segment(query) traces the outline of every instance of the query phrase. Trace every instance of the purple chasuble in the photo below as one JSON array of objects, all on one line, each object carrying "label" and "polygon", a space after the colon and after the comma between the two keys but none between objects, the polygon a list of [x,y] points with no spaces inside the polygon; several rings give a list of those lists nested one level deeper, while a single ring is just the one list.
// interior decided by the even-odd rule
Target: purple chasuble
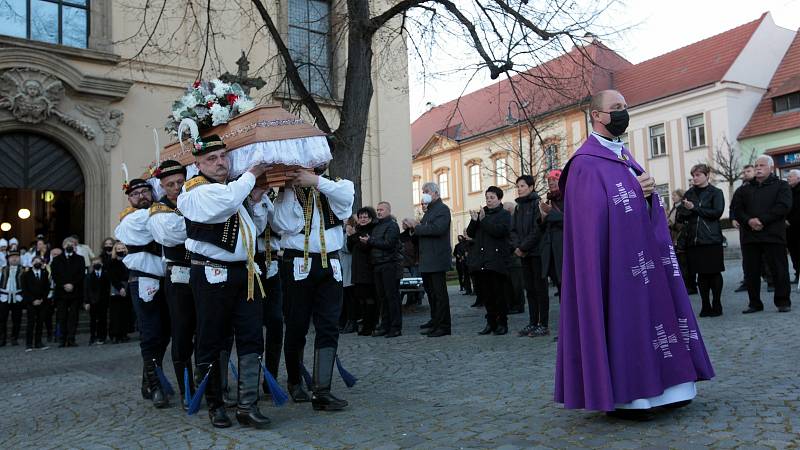
[{"label": "purple chasuble", "polygon": [[566,165],[559,182],[565,200],[563,273],[554,400],[568,408],[608,411],[634,400],[659,396],[668,388],[685,383],[711,379],[714,375],[682,278],[659,196],[653,195],[650,209],[638,181],[629,169],[629,164],[638,174],[644,171],[623,148],[624,161],[602,145],[595,136],[590,136]]}]

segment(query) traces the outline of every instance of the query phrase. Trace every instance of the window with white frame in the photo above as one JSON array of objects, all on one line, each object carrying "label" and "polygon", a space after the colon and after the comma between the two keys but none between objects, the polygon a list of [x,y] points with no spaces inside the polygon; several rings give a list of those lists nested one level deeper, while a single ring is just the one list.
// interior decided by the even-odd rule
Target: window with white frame
[{"label": "window with white frame", "polygon": [[495,184],[499,186],[504,185],[508,183],[507,178],[508,172],[507,159],[504,157],[495,159]]},{"label": "window with white frame", "polygon": [[89,29],[89,0],[0,0],[0,34],[27,39],[73,47],[87,48]]},{"label": "window with white frame", "polygon": [[330,5],[328,1],[312,0],[288,0],[288,49],[303,82],[309,92],[324,98],[332,98],[330,39]]},{"label": "window with white frame", "polygon": [[420,181],[416,179],[412,181],[412,200],[413,204],[417,205],[421,203],[420,188]]},{"label": "window with white frame", "polygon": [[706,145],[705,129],[704,120],[704,116],[701,112],[701,114],[694,115],[687,118],[687,122],[688,128],[690,149],[701,147]]},{"label": "window with white frame", "polygon": [[481,172],[479,163],[476,163],[469,166],[469,172],[470,192],[477,192],[481,191]]},{"label": "window with white frame", "polygon": [[549,144],[545,149],[545,162],[547,170],[559,169],[559,149],[557,144]]},{"label": "window with white frame", "polygon": [[449,176],[448,172],[441,172],[437,177],[437,182],[439,186],[440,194],[440,198],[449,198]]},{"label": "window with white frame", "polygon": [[671,196],[669,188],[669,184],[661,184],[655,186],[655,190],[659,196],[664,209],[668,211],[670,207]]},{"label": "window with white frame", "polygon": [[651,157],[656,157],[666,155],[665,128],[664,123],[659,125],[652,126],[649,128],[650,144],[651,148],[650,151]]}]

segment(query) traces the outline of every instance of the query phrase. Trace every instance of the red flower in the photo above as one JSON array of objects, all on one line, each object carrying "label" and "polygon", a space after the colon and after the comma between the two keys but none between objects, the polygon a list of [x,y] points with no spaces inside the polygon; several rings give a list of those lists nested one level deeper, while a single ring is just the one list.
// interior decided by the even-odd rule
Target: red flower
[{"label": "red flower", "polygon": [[193,84],[194,89],[195,88],[198,88],[200,86],[201,82],[200,80],[196,80]]},{"label": "red flower", "polygon": [[215,103],[214,101],[208,101],[207,103],[207,107],[211,108]]},{"label": "red flower", "polygon": [[227,94],[226,97],[226,99],[229,105],[233,105],[236,101],[238,98],[238,96],[234,94]]},{"label": "red flower", "polygon": [[122,188],[123,191],[127,191],[129,186],[128,185],[127,183],[123,183]]}]

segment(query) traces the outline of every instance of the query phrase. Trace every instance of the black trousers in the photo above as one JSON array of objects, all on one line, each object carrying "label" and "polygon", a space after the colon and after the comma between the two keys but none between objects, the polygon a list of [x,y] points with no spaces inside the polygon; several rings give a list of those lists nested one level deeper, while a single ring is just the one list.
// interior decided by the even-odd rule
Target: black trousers
[{"label": "black trousers", "polygon": [[111,338],[121,339],[127,335],[128,321],[129,321],[128,312],[128,303],[126,297],[115,295],[109,299],[109,334]]},{"label": "black trousers", "polygon": [[524,282],[523,269],[521,265],[511,265],[509,269],[508,275],[504,284],[506,302],[509,309],[513,308],[524,309],[525,298],[524,295]]},{"label": "black trousers", "polygon": [[44,301],[41,305],[36,306],[29,304],[27,308],[26,345],[27,348],[40,347],[42,346],[42,329],[47,307]]},{"label": "black trousers", "polygon": [[227,338],[232,334],[235,338],[238,357],[250,354],[261,355],[264,345],[262,326],[263,318],[262,304],[263,300],[257,283],[254,284],[254,301],[247,301],[247,283],[248,271],[244,264],[228,266],[226,281],[210,283],[206,275],[206,266],[192,265],[190,282],[197,313],[196,348],[195,361],[197,365],[219,362],[220,351],[227,350]]},{"label": "black trousers", "polygon": [[446,272],[428,272],[422,274],[424,288],[430,305],[432,330],[441,330],[447,332],[451,332],[451,320],[449,300],[446,283]]},{"label": "black trousers", "polygon": [[528,256],[522,259],[523,275],[529,312],[530,325],[539,325],[544,327],[548,327],[549,317],[549,296],[547,283],[547,279],[542,276],[542,266],[541,257],[537,256]]},{"label": "black trousers", "polygon": [[[278,377],[278,372],[282,350],[284,330],[283,303],[283,291],[281,275],[279,269],[279,273],[265,280],[264,281],[266,296],[263,301],[263,325],[266,329],[264,345],[264,353],[265,365],[270,372],[274,377]],[[267,272],[262,269],[265,278]]]},{"label": "black trousers", "polygon": [[358,283],[353,286],[353,294],[361,312],[361,317],[363,320],[363,326],[367,331],[372,330],[376,327],[378,318],[377,315],[378,307],[376,297],[375,284]]},{"label": "black trousers", "polygon": [[106,340],[108,333],[108,300],[101,300],[96,303],[91,305],[89,310],[90,320],[90,342],[97,340]]},{"label": "black trousers", "polygon": [[486,313],[485,317],[488,325],[493,329],[500,325],[507,326],[507,321],[508,305],[505,288],[510,282],[506,275],[496,272],[488,270],[482,270],[476,273],[481,292],[484,293],[483,298]]},{"label": "black trousers", "polygon": [[80,298],[70,297],[72,298],[60,298],[56,299],[56,314],[61,334],[60,339],[61,342],[74,342],[79,314],[82,303]]},{"label": "black trousers", "polygon": [[789,226],[786,231],[787,237],[787,248],[789,252],[792,263],[792,268],[796,277],[800,271],[800,225],[796,226]]},{"label": "black trousers", "polygon": [[401,300],[399,291],[401,275],[400,268],[394,264],[386,264],[384,265],[375,267],[375,287],[378,300],[381,306],[381,322],[379,328],[388,332],[402,330],[402,321]]},{"label": "black trousers", "polygon": [[742,244],[743,263],[745,268],[745,280],[747,285],[749,301],[749,307],[757,309],[763,309],[763,304],[760,297],[762,262],[766,264],[773,278],[774,288],[774,303],[776,307],[790,306],[790,286],[788,268],[788,261],[786,253],[786,246],[781,244]]},{"label": "black trousers", "polygon": [[[165,283],[165,298],[169,313],[171,336],[171,355],[173,363],[180,362],[191,366],[191,358],[195,348],[196,314],[194,298],[190,284],[183,283],[173,283],[171,279],[172,267],[167,268]],[[182,377],[184,374],[175,374]]]},{"label": "black trousers", "polygon": [[288,382],[293,385],[300,384],[301,377],[300,370],[301,356],[305,347],[308,330],[312,319],[315,327],[315,349],[326,348],[338,348],[338,321],[341,313],[343,290],[341,279],[335,279],[331,262],[334,258],[329,254],[328,268],[322,267],[320,254],[312,253],[309,259],[310,268],[307,277],[301,280],[295,280],[294,271],[294,257],[302,257],[302,252],[286,251],[281,266],[281,273],[284,290],[285,319],[286,327],[284,345],[285,358],[287,366]]},{"label": "black trousers", "polygon": [[54,335],[53,324],[53,318],[55,310],[55,304],[53,298],[45,299],[43,303],[44,308],[43,315],[43,319],[44,327],[46,331],[48,339],[52,339]]},{"label": "black trousers", "polygon": [[140,335],[140,350],[143,361],[149,361],[155,359],[158,365],[162,365],[165,352],[170,340],[170,330],[169,313],[162,282],[162,285],[151,301],[145,302],[139,297],[139,276],[131,276],[129,284],[129,288],[136,316],[136,322]]},{"label": "black trousers", "polygon": [[0,302],[0,344],[5,344],[6,340],[7,326],[8,317],[11,316],[12,326],[11,335],[11,339],[18,339],[20,332],[23,308],[23,304],[19,302],[14,303]]},{"label": "black trousers", "polygon": [[459,286],[461,290],[466,290],[466,279],[469,278],[469,273],[466,265],[461,261],[457,261],[455,266],[456,266],[457,273],[459,282]]}]

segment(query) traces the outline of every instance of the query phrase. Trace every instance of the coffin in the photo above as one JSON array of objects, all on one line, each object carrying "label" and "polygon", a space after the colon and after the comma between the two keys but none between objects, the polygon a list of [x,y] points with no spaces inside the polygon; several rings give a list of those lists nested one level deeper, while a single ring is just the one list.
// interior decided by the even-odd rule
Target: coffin
[{"label": "coffin", "polygon": [[[279,105],[267,105],[257,107],[232,119],[228,123],[200,132],[202,137],[212,134],[218,134],[226,144],[231,161],[231,178],[237,177],[253,165],[260,163],[270,164],[271,169],[256,182],[260,186],[282,186],[286,180],[286,172],[299,167],[312,168],[331,161],[331,155],[325,134],[311,124],[284,109]],[[171,143],[162,150],[160,160],[174,159],[187,166],[187,178],[195,175],[198,171],[194,165],[194,157],[191,153],[192,145],[191,139],[185,139],[182,146],[180,142]]]}]

